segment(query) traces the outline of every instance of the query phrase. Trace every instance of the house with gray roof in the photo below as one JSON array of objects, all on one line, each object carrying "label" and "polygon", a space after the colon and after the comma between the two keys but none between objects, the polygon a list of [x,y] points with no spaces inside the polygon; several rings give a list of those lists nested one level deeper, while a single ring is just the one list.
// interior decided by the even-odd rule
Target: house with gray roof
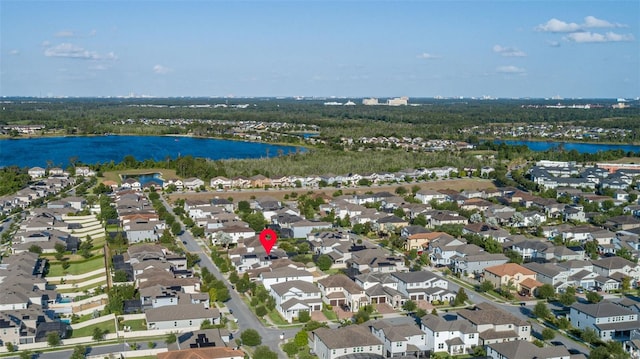
[{"label": "house with gray roof", "polygon": [[176,330],[191,329],[199,329],[202,323],[206,320],[215,325],[220,323],[220,313],[218,309],[214,308],[207,308],[202,304],[190,304],[184,304],[164,306],[156,308],[152,308],[145,311],[145,317],[148,330],[157,329],[172,329]]},{"label": "house with gray roof", "polygon": [[[510,342],[498,343],[494,343],[487,345],[487,357],[494,359],[563,359],[578,358],[571,355],[565,346],[551,346],[539,347],[530,342],[522,341],[508,341]],[[586,358],[583,356],[579,356],[579,358]]]},{"label": "house with gray roof", "polygon": [[384,356],[389,357],[407,356],[409,355],[420,356],[426,351],[425,338],[425,333],[420,330],[411,317],[401,317],[397,318],[382,319],[368,322],[367,325],[371,331],[380,341],[384,343]]},{"label": "house with gray roof", "polygon": [[381,340],[379,339],[366,327],[358,325],[352,325],[334,329],[326,328],[320,328],[311,332],[309,336],[309,340],[312,353],[323,359],[332,359],[344,357],[353,358],[357,358],[359,354],[361,358],[376,359],[380,359],[385,358],[384,353],[384,346]]},{"label": "house with gray roof", "polygon": [[277,310],[288,322],[292,323],[294,319],[298,318],[301,312],[306,311],[310,313],[316,311],[322,311],[322,299],[320,289],[314,284],[306,281],[298,280],[294,280],[281,283],[270,285],[270,294],[275,300]]},{"label": "house with gray roof", "polygon": [[427,314],[421,318],[421,329],[425,334],[425,349],[431,352],[445,352],[451,355],[459,355],[467,353],[473,347],[477,346],[479,342],[479,332],[464,320],[445,320],[437,315]]},{"label": "house with gray roof", "polygon": [[469,323],[479,334],[479,345],[485,345],[509,341],[523,340],[527,341],[531,340],[531,325],[527,322],[511,314],[488,303],[482,303],[476,305],[474,309],[461,309],[458,313],[458,317]]},{"label": "house with gray roof", "polygon": [[630,339],[631,331],[640,329],[640,321],[637,312],[627,308],[608,301],[603,301],[595,304],[575,303],[570,307],[570,320],[573,327],[582,330],[589,328],[595,330],[599,338],[605,341],[613,340],[618,341],[625,341]]},{"label": "house with gray roof", "polygon": [[353,311],[357,311],[361,305],[365,305],[368,304],[364,289],[344,274],[335,274],[319,280],[317,283],[322,295],[323,302],[332,306],[347,306]]},{"label": "house with gray roof", "polygon": [[419,300],[426,300],[430,296],[425,292],[429,288],[439,288],[447,290],[449,285],[448,281],[428,271],[418,271],[414,272],[394,273],[390,274],[397,279],[398,285],[397,290],[409,299],[414,301]]}]

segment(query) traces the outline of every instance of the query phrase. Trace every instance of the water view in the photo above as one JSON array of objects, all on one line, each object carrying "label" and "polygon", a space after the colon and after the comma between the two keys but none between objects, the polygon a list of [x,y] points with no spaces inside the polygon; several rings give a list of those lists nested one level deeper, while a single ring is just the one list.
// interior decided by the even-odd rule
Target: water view
[{"label": "water view", "polygon": [[632,152],[636,153],[640,152],[640,145],[609,144],[589,143],[566,142],[546,141],[531,141],[509,140],[496,140],[495,143],[505,143],[509,145],[514,145],[519,146],[524,145],[533,151],[546,151],[556,149],[561,146],[566,151],[576,150],[580,153],[595,153],[603,151],[616,150],[622,150],[626,152]]},{"label": "water view", "polygon": [[156,161],[188,155],[216,160],[223,159],[240,159],[278,156],[279,153],[289,154],[304,149],[299,147],[274,145],[262,143],[200,138],[165,136],[98,136],[94,137],[62,137],[23,139],[12,139],[0,140],[0,167],[15,165],[20,167],[49,166],[68,167],[70,158],[76,158],[79,162],[87,164],[96,163],[121,162],[126,155],[132,155],[138,160],[152,159]]}]

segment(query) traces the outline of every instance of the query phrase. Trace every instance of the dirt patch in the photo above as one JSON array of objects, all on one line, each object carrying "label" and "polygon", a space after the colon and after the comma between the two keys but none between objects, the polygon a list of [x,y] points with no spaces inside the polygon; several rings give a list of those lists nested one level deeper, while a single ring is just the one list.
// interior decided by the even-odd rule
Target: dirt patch
[{"label": "dirt patch", "polygon": [[311,320],[320,322],[324,322],[328,320],[327,319],[325,315],[320,311],[312,311],[310,314]]},{"label": "dirt patch", "polygon": [[376,307],[376,309],[379,313],[384,315],[385,314],[395,313],[396,312],[394,308],[390,305],[387,303],[379,303],[375,305]]},{"label": "dirt patch", "polygon": [[333,310],[336,314],[338,319],[340,320],[352,318],[353,317],[353,313],[352,312],[343,310],[340,306],[335,306],[334,305]]},{"label": "dirt patch", "polygon": [[[434,190],[449,189],[458,191],[467,190],[494,189],[496,187],[491,180],[474,178],[464,178],[460,179],[454,179],[422,182],[416,183],[407,183],[365,187],[347,187],[341,188],[343,194],[363,194],[367,192],[378,192],[387,191],[393,193],[397,187],[405,187],[409,192],[412,187],[417,185],[421,189],[430,189]],[[315,194],[322,193],[328,196],[332,196],[338,189],[331,187],[332,188],[314,189],[283,189],[255,190],[251,189],[239,191],[234,190],[218,192],[176,193],[169,195],[169,198],[172,202],[178,199],[194,199],[209,200],[215,198],[227,198],[231,197],[235,202],[268,196],[275,198],[279,200],[283,200],[285,195],[295,192],[299,195],[311,192]]]}]

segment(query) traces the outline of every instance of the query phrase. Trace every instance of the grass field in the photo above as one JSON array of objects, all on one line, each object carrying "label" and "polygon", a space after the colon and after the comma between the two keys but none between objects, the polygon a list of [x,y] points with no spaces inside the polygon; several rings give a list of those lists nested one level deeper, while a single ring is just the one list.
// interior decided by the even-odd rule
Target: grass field
[{"label": "grass field", "polygon": [[70,267],[65,271],[62,267],[61,263],[51,263],[49,267],[49,271],[48,275],[53,277],[62,276],[66,274],[71,274],[76,275],[85,273],[99,269],[104,267],[104,256],[103,255],[99,256],[96,256],[87,261],[81,262],[70,262]]},{"label": "grass field", "polygon": [[103,322],[92,325],[82,328],[78,329],[74,329],[71,337],[74,338],[93,336],[93,331],[94,333],[95,328],[100,328],[104,332],[106,329],[107,333],[115,333],[116,330],[114,321],[109,320],[104,322]]},{"label": "grass field", "polygon": [[57,292],[63,294],[70,293],[83,292],[88,291],[101,286],[106,286],[107,282],[106,277],[104,280],[97,283],[91,284],[86,286],[67,289],[57,289]]},{"label": "grass field", "polygon": [[137,320],[132,320],[124,321],[121,323],[122,327],[121,327],[123,331],[124,326],[128,326],[131,327],[131,331],[140,331],[147,330],[146,321],[147,320],[141,319]]}]

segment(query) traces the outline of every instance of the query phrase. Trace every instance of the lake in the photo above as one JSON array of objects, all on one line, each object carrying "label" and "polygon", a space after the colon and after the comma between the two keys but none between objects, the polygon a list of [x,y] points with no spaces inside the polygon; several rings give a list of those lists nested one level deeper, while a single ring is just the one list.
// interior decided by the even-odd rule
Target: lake
[{"label": "lake", "polygon": [[509,145],[515,145],[519,146],[524,145],[533,151],[545,151],[554,149],[561,145],[563,146],[565,151],[570,151],[574,149],[580,153],[595,153],[603,151],[616,150],[622,150],[626,152],[640,152],[640,145],[609,144],[588,143],[570,142],[544,141],[531,141],[509,140],[495,140],[496,143],[505,143]]},{"label": "lake", "polygon": [[224,159],[245,159],[277,156],[280,149],[285,154],[306,150],[302,147],[274,145],[262,143],[202,138],[167,136],[97,136],[93,137],[54,137],[23,139],[0,139],[0,167],[15,165],[22,167],[46,166],[50,165],[64,168],[69,165],[69,159],[75,157],[82,163],[86,164],[116,162],[121,162],[125,156],[130,155],[141,161],[148,159],[152,159],[156,161],[188,155],[215,160]]}]

